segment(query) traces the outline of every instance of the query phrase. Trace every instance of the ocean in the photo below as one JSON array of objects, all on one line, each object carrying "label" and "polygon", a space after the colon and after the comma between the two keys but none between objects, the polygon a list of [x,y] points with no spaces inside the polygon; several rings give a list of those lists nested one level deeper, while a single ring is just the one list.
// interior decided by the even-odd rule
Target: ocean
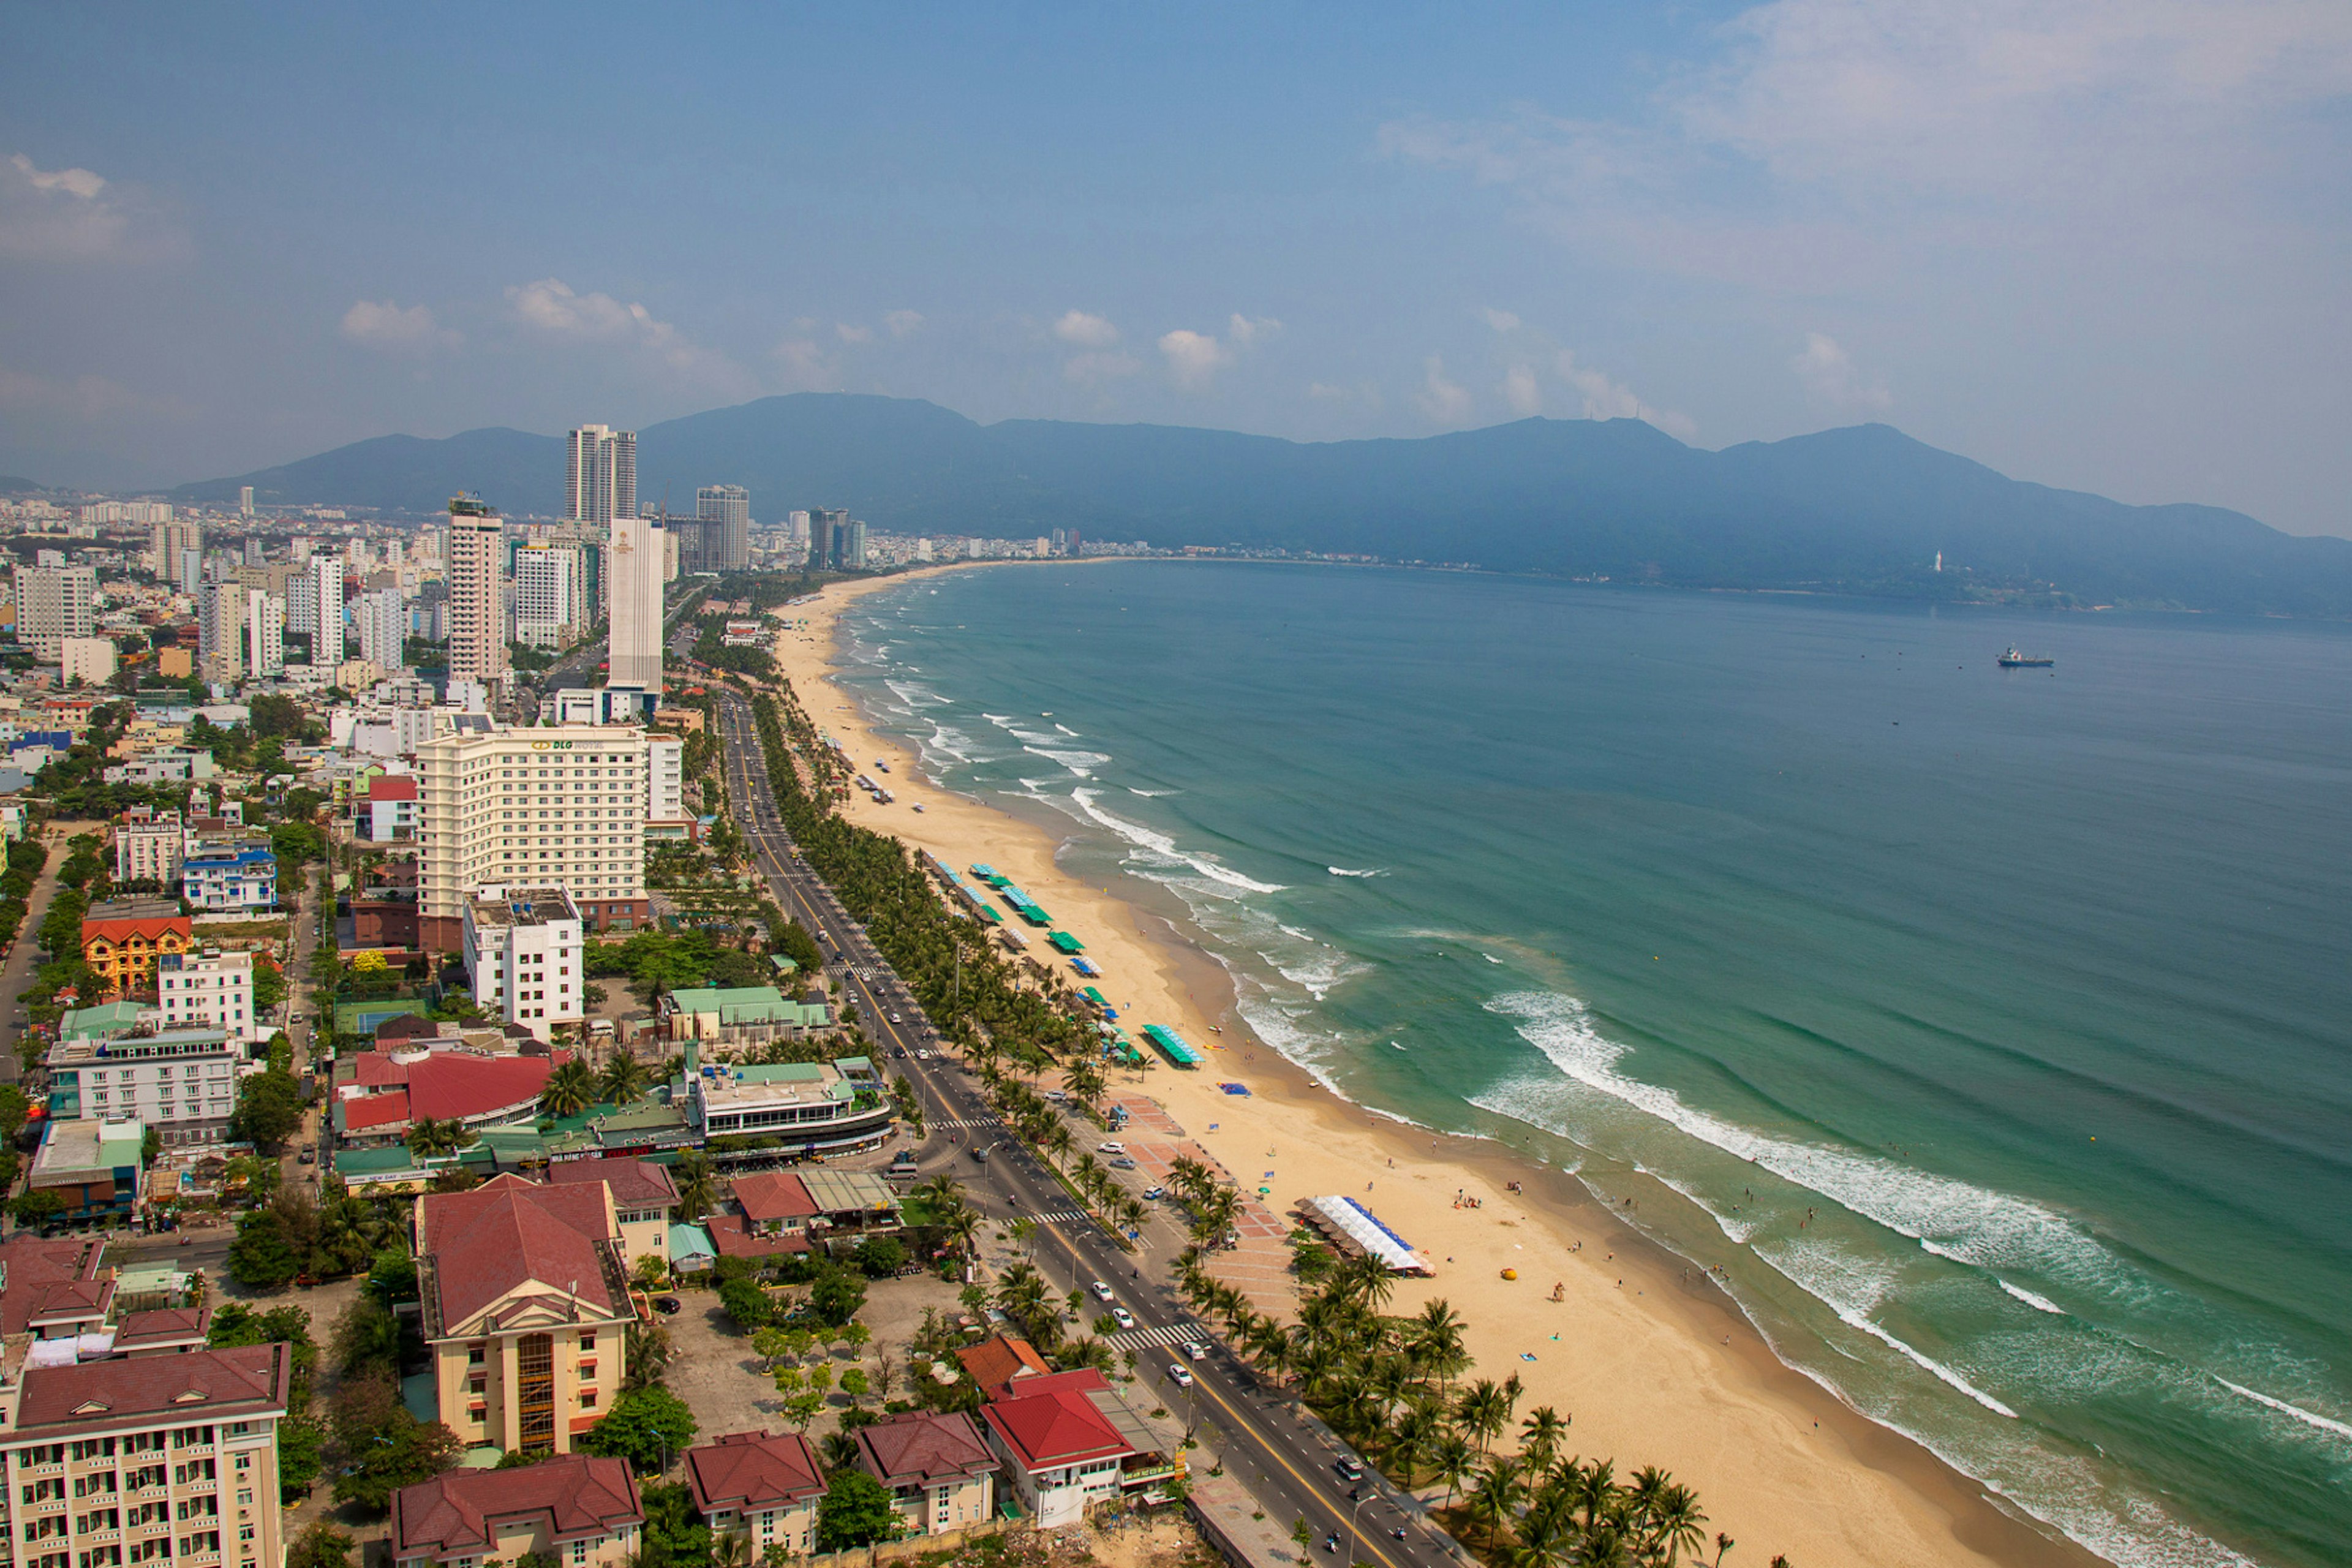
[{"label": "ocean", "polygon": [[[846,684],[950,786],[1032,815],[1068,840],[1064,864],[1169,912],[1228,968],[1252,1028],[1342,1096],[1423,1125],[1509,1142],[1634,1211],[1655,1239],[1720,1276],[1782,1360],[2117,1564],[2352,1563],[2352,628],[2210,617],[2041,614],[1804,597],[1696,594],[1405,571],[1173,562],[970,570],[875,594],[848,613]],[[2008,644],[2056,658],[2053,670],[1998,669]]]}]

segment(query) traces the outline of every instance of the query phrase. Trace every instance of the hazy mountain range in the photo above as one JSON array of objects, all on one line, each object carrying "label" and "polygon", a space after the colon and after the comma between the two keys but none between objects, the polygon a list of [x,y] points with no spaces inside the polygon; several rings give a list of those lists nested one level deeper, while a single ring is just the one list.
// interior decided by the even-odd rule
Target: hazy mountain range
[{"label": "hazy mountain range", "polygon": [[[2197,505],[2137,506],[2019,481],[1876,424],[1706,452],[1640,422],[1538,419],[1430,437],[1310,444],[1204,429],[1015,420],[983,426],[927,402],[842,394],[778,396],[658,424],[638,433],[639,505],[691,513],[698,485],[744,484],[762,521],[795,508],[840,507],[887,531],[1021,537],[1075,528],[1089,538],[1180,544],[1280,547],[1673,584],[1936,595],[2057,594],[2079,602],[2326,616],[2352,616],[2352,540],[2288,536],[2239,512]],[[382,437],[262,471],[181,487],[174,500],[222,504],[250,483],[258,500],[436,512],[457,492],[476,490],[509,513],[558,513],[564,460],[562,437],[487,427],[438,440]]]}]

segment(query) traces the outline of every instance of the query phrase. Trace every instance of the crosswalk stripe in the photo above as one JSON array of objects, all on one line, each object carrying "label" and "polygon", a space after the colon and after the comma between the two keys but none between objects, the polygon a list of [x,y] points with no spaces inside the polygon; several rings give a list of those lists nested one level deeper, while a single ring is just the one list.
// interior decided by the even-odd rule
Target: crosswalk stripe
[{"label": "crosswalk stripe", "polygon": [[1117,1350],[1134,1351],[1177,1344],[1191,1336],[1192,1331],[1181,1325],[1167,1325],[1159,1327],[1119,1331],[1109,1336],[1108,1342]]},{"label": "crosswalk stripe", "polygon": [[929,1125],[950,1130],[980,1130],[1001,1128],[1003,1124],[1001,1121],[991,1118],[945,1120],[933,1121]]}]

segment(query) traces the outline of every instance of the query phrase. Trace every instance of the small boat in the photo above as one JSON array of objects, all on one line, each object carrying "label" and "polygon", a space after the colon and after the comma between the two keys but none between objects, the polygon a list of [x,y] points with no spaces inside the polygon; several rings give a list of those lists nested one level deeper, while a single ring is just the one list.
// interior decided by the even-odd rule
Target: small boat
[{"label": "small boat", "polygon": [[2025,655],[2011,644],[1998,659],[1999,666],[2005,668],[2054,668],[2054,658]]}]

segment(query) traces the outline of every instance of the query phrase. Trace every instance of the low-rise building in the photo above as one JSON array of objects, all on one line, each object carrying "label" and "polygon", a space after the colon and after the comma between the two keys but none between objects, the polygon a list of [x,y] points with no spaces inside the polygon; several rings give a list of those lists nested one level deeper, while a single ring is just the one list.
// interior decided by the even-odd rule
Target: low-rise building
[{"label": "low-rise building", "polygon": [[[1130,1478],[1139,1485],[1168,1479],[1180,1473],[1158,1450],[1160,1446],[1118,1400],[1098,1372],[1081,1370],[1020,1381],[982,1408],[988,1436],[1025,1510],[1040,1528],[1050,1529],[1078,1522],[1090,1506],[1118,1498]],[[1129,1476],[1129,1460],[1159,1460]]]},{"label": "low-rise building", "polygon": [[801,1063],[692,1068],[697,1057],[688,1049],[688,1117],[704,1137],[763,1136],[777,1138],[785,1152],[811,1154],[879,1146],[888,1134],[895,1107],[877,1084],[853,1080],[835,1065]]},{"label": "low-rise building", "polygon": [[211,751],[160,746],[102,771],[103,781],[150,786],[169,783],[183,783],[215,778],[216,771]]},{"label": "low-rise building", "polygon": [[152,882],[166,889],[179,879],[183,856],[181,816],[176,811],[159,812],[147,805],[133,805],[122,815],[115,828],[115,878],[120,882]]},{"label": "low-rise building", "polygon": [[60,1038],[44,1057],[50,1081],[47,1107],[51,1121],[60,1123],[133,1119],[154,1129],[165,1145],[217,1142],[225,1138],[235,1103],[237,1075],[246,1055],[243,1040],[217,1028],[170,1028],[163,1025],[160,1008],[137,1008],[126,1028],[121,1015],[131,1003],[69,1012],[60,1025]]},{"label": "low-rise building", "polygon": [[181,868],[185,901],[206,912],[269,910],[278,908],[277,859],[266,842],[205,842],[188,851]]},{"label": "low-rise building", "polygon": [[207,947],[189,953],[161,955],[157,965],[158,1005],[165,1030],[213,1029],[247,1043],[268,1037],[254,1006],[254,953]]},{"label": "low-rise building", "polygon": [[484,1048],[463,1039],[404,1040],[396,1048],[354,1051],[339,1058],[335,1067],[331,1123],[341,1141],[357,1145],[401,1142],[415,1121],[430,1120],[481,1127],[532,1115],[550,1072],[570,1058],[568,1053],[528,1054]]},{"label": "low-rise building", "polygon": [[803,1435],[772,1436],[763,1431],[720,1436],[715,1442],[688,1448],[685,1456],[688,1479],[698,1510],[705,1516],[715,1537],[731,1535],[744,1539],[755,1562],[773,1547],[796,1556],[814,1550],[816,1503],[827,1488],[814,1446]]},{"label": "low-rise building", "polygon": [[415,778],[402,775],[380,774],[369,779],[362,827],[371,841],[380,843],[412,840],[415,837],[420,794]]},{"label": "low-rise building", "polygon": [[114,912],[121,906],[97,905],[81,924],[81,946],[85,963],[100,976],[110,994],[148,990],[152,984],[160,955],[186,953],[192,946],[192,919],[177,913],[175,904],[160,906],[174,912]]},{"label": "low-rise building", "polygon": [[998,1458],[971,1416],[964,1414],[918,1411],[885,1416],[856,1432],[857,1464],[889,1490],[911,1534],[942,1533],[987,1521],[993,1514]]},{"label": "low-rise building", "polygon": [[551,1184],[560,1185],[605,1184],[611,1193],[625,1259],[633,1267],[639,1257],[651,1256],[669,1260],[668,1232],[679,1214],[679,1194],[667,1168],[655,1161],[621,1157],[608,1157],[568,1161],[551,1165],[547,1173]]},{"label": "low-rise building", "polygon": [[661,1018],[668,1038],[675,1041],[693,1040],[719,1048],[765,1044],[780,1038],[795,1040],[833,1026],[832,1012],[820,993],[811,992],[804,1000],[790,999],[776,986],[694,987],[666,993],[659,1001]]},{"label": "low-rise building", "polygon": [[131,1214],[137,1206],[143,1163],[144,1125],[135,1120],[106,1121],[87,1119],[50,1122],[37,1153],[26,1183],[30,1191],[53,1193],[62,1201],[62,1218],[78,1222]]},{"label": "low-rise building", "polygon": [[15,1568],[105,1568],[156,1563],[182,1568],[277,1568],[282,1560],[276,1430],[288,1411],[293,1373],[291,1347],[279,1343],[28,1367],[15,1388],[0,1390],[0,1460],[5,1460]]},{"label": "low-rise building", "polygon": [[626,1326],[635,1319],[615,1210],[604,1183],[543,1186],[504,1173],[471,1191],[420,1196],[416,1222],[419,1291],[440,1419],[469,1445],[532,1453],[570,1453],[577,1436],[597,1424],[625,1384]]},{"label": "low-rise building", "polygon": [[550,1040],[555,1028],[583,1016],[585,983],[582,915],[562,886],[488,887],[465,905],[462,953],[476,1003],[508,1022],[520,1024],[541,1041]]},{"label": "low-rise building", "polygon": [[14,1342],[21,1336],[46,1338],[70,1337],[101,1329],[111,1312],[115,1289],[112,1270],[104,1268],[105,1236],[45,1238],[22,1229],[0,1242],[0,1340]]},{"label": "low-rise building", "polygon": [[521,1469],[457,1469],[394,1493],[391,1509],[389,1552],[393,1568],[475,1568],[490,1562],[517,1563],[532,1556],[572,1568],[622,1568],[636,1552],[645,1518],[637,1487],[627,1460],[563,1453]]}]

